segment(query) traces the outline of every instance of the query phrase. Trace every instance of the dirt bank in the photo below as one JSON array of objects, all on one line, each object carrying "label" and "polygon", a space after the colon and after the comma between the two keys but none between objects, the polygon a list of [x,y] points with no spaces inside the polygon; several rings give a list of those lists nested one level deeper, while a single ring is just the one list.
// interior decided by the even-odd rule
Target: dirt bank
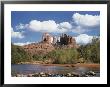
[{"label": "dirt bank", "polygon": [[83,63],[69,64],[46,64],[43,62],[39,61],[36,61],[32,62],[22,62],[17,64],[37,64],[47,66],[58,66],[71,67],[90,67],[93,68],[91,67],[96,68],[100,68],[100,64],[94,63]]},{"label": "dirt bank", "polygon": [[43,64],[41,65],[48,66],[58,66],[71,67],[93,67],[96,68],[94,67],[99,68],[100,66],[100,64],[95,64],[89,63],[91,64],[87,63],[79,63],[75,64]]}]

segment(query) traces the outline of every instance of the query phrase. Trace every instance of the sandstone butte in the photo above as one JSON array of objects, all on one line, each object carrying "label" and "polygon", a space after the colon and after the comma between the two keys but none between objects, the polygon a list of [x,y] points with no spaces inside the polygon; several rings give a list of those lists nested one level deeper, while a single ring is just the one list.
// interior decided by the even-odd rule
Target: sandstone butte
[{"label": "sandstone butte", "polygon": [[61,37],[60,35],[60,39],[56,38],[55,37],[50,35],[51,34],[45,33],[44,33],[42,37],[42,38],[41,42],[37,43],[33,43],[23,46],[22,46],[25,51],[32,55],[37,54],[46,54],[51,51],[57,48],[63,48],[61,49],[70,48],[78,48],[78,44],[77,46],[75,38],[72,37],[68,35],[64,34],[63,33]]}]

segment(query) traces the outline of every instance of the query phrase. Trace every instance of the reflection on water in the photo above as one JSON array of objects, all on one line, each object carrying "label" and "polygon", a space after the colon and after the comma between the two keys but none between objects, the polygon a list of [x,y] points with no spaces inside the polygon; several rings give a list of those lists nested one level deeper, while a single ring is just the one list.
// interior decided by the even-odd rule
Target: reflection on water
[{"label": "reflection on water", "polygon": [[84,73],[88,71],[94,71],[96,74],[96,76],[100,76],[100,70],[96,68],[92,68],[82,67],[70,67],[56,66],[48,66],[38,65],[34,64],[36,65],[32,64],[12,64],[12,67],[11,68],[13,69],[11,70],[20,74],[25,74],[38,73],[42,72],[47,73],[57,73],[61,74],[62,73],[63,74],[71,72],[76,72],[80,74],[80,73]]}]

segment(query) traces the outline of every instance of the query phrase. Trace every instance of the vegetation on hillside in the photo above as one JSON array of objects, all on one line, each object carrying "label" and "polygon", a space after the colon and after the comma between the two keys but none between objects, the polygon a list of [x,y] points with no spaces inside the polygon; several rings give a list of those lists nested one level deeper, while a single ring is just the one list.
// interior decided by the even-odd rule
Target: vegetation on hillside
[{"label": "vegetation on hillside", "polygon": [[80,53],[79,58],[81,58],[85,61],[83,62],[91,62],[96,63],[100,63],[100,42],[99,38],[95,38],[95,36],[92,40],[92,43],[90,43],[86,45],[81,45],[78,49],[78,50],[79,55]]},{"label": "vegetation on hillside", "polygon": [[24,49],[19,46],[18,46],[11,44],[11,63],[14,64],[21,62],[30,61],[30,56],[26,51],[25,53]]},{"label": "vegetation on hillside", "polygon": [[11,62],[14,63],[25,62],[33,60],[34,61],[44,61],[44,62],[48,60],[51,60],[51,63],[60,64],[71,64],[79,62],[82,63],[86,63],[84,62],[89,63],[87,62],[94,63],[100,63],[100,42],[99,38],[96,38],[94,37],[91,43],[90,43],[86,45],[82,45],[78,48],[77,49],[75,48],[60,49],[56,49],[52,51],[47,54],[42,54],[38,55],[38,54],[33,55],[29,55],[28,53],[24,51],[24,49],[19,46],[12,45],[11,56]]},{"label": "vegetation on hillside", "polygon": [[46,55],[46,58],[50,58],[52,61],[53,59],[53,63],[60,64],[64,64],[69,63],[67,64],[71,63],[69,64],[74,63],[78,56],[78,53],[76,49],[71,49],[73,48],[69,49],[71,48],[67,49],[65,49],[55,50],[51,52]]}]

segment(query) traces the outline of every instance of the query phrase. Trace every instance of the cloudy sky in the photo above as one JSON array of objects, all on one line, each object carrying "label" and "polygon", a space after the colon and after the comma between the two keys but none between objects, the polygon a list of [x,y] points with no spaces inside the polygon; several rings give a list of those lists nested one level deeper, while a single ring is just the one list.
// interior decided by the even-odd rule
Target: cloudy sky
[{"label": "cloudy sky", "polygon": [[99,36],[100,34],[100,12],[98,11],[12,11],[11,14],[11,37],[12,43],[19,45],[30,44],[28,43],[36,42],[40,42],[42,37],[42,34],[45,32],[47,32],[53,35],[53,36],[55,35],[59,36],[63,33],[70,34],[68,35],[74,36],[78,44],[86,44],[90,42],[93,36]]}]

